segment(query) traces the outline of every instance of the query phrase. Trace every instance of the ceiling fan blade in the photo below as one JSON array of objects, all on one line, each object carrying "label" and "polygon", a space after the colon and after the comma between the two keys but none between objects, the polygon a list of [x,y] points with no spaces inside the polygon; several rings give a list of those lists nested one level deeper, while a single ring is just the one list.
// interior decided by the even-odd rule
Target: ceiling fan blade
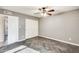
[{"label": "ceiling fan blade", "polygon": [[40,12],[35,12],[37,13],[33,13],[36,14],[40,14]]},{"label": "ceiling fan blade", "polygon": [[56,10],[52,9],[47,12],[54,12]]},{"label": "ceiling fan blade", "polygon": [[53,14],[50,13],[46,13],[51,16]]}]

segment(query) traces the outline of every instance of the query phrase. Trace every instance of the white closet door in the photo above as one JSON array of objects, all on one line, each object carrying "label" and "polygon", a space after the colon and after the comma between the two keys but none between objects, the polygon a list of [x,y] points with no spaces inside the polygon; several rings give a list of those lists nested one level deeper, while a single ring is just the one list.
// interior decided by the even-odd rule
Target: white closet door
[{"label": "white closet door", "polygon": [[3,44],[4,40],[4,18],[1,14],[0,16],[0,48]]},{"label": "white closet door", "polygon": [[7,43],[10,44],[14,43],[18,41],[18,26],[19,20],[18,22],[18,17],[10,16],[8,16],[8,38]]},{"label": "white closet door", "polygon": [[38,36],[38,20],[28,19],[26,19],[26,24],[25,22],[26,26],[25,31],[26,31],[25,35],[26,39],[31,38],[37,36]]}]

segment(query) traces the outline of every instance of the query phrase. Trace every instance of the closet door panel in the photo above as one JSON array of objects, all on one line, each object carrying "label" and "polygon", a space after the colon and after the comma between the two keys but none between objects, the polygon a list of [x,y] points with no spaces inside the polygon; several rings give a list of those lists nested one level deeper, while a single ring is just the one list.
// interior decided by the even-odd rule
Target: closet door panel
[{"label": "closet door panel", "polygon": [[18,17],[10,16],[8,16],[8,37],[7,44],[11,44],[17,42],[18,40]]},{"label": "closet door panel", "polygon": [[26,36],[26,39],[31,38],[37,36],[38,36],[38,20],[30,19],[26,19],[26,28],[25,29],[26,33],[24,34],[26,34],[25,38]]}]

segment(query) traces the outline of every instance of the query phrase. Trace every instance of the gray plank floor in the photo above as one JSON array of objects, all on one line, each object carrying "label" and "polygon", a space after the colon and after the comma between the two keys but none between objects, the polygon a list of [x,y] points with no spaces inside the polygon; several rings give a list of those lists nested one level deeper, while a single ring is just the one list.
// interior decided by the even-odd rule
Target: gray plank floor
[{"label": "gray plank floor", "polygon": [[28,39],[26,40],[25,45],[36,50],[41,52],[42,53],[79,53],[79,46],[72,45],[61,42],[49,39],[41,37],[33,37],[35,38]]},{"label": "gray plank floor", "polygon": [[0,47],[0,53],[2,53],[10,50],[22,45],[24,45],[24,41],[20,42],[17,42],[6,46]]},{"label": "gray plank floor", "polygon": [[53,40],[41,37],[35,37],[33,38],[27,39],[26,41],[15,43],[4,47],[0,48],[0,53],[2,53],[15,48],[21,45],[25,45],[29,48],[31,48],[40,52],[41,53],[79,53],[79,46],[72,45],[65,43]]}]

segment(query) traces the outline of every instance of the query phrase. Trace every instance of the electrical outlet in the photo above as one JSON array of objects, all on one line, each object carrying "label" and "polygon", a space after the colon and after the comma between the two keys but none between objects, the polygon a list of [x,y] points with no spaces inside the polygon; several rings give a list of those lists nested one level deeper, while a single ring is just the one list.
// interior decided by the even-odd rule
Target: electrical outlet
[{"label": "electrical outlet", "polygon": [[70,36],[69,39],[70,40],[72,40]]}]

